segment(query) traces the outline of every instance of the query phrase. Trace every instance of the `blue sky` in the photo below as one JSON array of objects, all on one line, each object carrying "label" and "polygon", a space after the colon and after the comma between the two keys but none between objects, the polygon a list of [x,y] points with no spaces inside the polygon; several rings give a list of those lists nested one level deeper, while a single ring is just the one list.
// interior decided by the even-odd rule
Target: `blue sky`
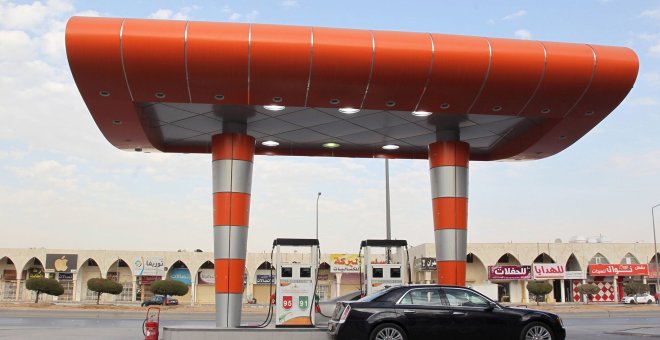
[{"label": "blue sky", "polygon": [[[660,1],[417,1],[193,1],[0,1],[0,222],[0,247],[24,247],[173,250],[212,249],[211,167],[209,155],[139,154],[116,150],[104,139],[86,109],[69,72],[64,49],[64,26],[71,15],[247,22],[428,32],[627,46],[633,48],[641,60],[637,83],[622,105],[590,133],[567,150],[545,160],[526,162],[471,162],[468,242],[553,242],[557,237],[565,241],[576,235],[589,236],[604,235],[612,242],[652,242],[650,207],[660,202]],[[361,239],[385,236],[384,160],[333,158],[257,157],[255,161],[249,251],[267,250],[274,237],[310,237],[314,236],[316,193],[320,191],[320,238],[323,251],[356,252]],[[416,244],[433,241],[428,165],[426,161],[391,160],[391,171],[393,236]]]}]

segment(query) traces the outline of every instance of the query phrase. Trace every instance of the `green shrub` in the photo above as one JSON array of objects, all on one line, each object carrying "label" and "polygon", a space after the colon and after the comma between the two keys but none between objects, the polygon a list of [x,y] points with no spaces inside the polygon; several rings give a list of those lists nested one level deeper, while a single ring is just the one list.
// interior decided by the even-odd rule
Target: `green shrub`
[{"label": "green shrub", "polygon": [[624,285],[624,292],[628,295],[636,295],[645,293],[649,291],[649,285],[641,282],[630,282]]},{"label": "green shrub", "polygon": [[168,295],[175,296],[182,296],[188,293],[189,287],[183,283],[179,281],[173,280],[159,280],[161,281],[156,281],[151,284],[150,289],[154,294],[158,294],[168,296]]},{"label": "green shrub", "polygon": [[592,298],[594,294],[597,294],[600,289],[599,288],[596,284],[582,284],[577,286],[577,288],[581,295],[587,295],[587,305]]},{"label": "green shrub", "polygon": [[87,281],[87,285],[88,289],[97,293],[97,304],[99,304],[101,294],[106,293],[110,294],[117,295],[121,293],[123,289],[122,285],[116,282],[112,281],[108,279],[98,278],[92,278]]},{"label": "green shrub", "polygon": [[35,303],[38,303],[40,293],[42,293],[54,296],[58,296],[64,294],[64,287],[56,280],[47,278],[40,277],[36,278],[29,278],[26,282],[26,289],[36,292],[36,296]]},{"label": "green shrub", "polygon": [[551,292],[553,289],[552,285],[544,281],[538,282],[540,281],[532,281],[527,283],[527,289],[534,297],[538,306],[539,304],[539,299],[544,299],[545,295]]}]

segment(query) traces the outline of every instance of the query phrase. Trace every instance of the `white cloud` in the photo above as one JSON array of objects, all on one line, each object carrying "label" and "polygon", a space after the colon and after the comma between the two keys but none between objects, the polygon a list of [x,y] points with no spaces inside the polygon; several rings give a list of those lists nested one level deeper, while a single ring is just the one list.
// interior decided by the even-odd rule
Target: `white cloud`
[{"label": "white cloud", "polygon": [[506,21],[510,21],[524,16],[527,14],[526,10],[519,10],[519,11],[512,13],[503,17],[502,20]]},{"label": "white cloud", "polygon": [[515,37],[520,39],[527,40],[531,39],[532,37],[532,35],[530,31],[526,29],[519,29],[514,32]]},{"label": "white cloud", "polygon": [[0,32],[0,46],[3,46],[0,50],[0,61],[5,62],[10,61],[33,60],[36,56],[37,49],[35,43],[28,34],[23,31],[17,30],[4,30]]},{"label": "white cloud", "polygon": [[647,17],[655,19],[660,19],[660,9],[654,9],[652,10],[646,10],[641,13],[642,18],[643,17]]},{"label": "white cloud", "polygon": [[637,98],[632,98],[628,100],[629,104],[633,106],[653,106],[659,104],[658,100],[654,97],[639,97]]},{"label": "white cloud", "polygon": [[150,15],[149,17],[154,19],[173,20],[188,20],[191,12],[199,9],[199,6],[193,5],[195,6],[189,6],[183,7],[176,12],[170,9],[159,9]]},{"label": "white cloud", "polygon": [[[236,22],[254,22],[257,17],[259,16],[260,12],[256,10],[253,10],[244,14],[236,12],[229,10],[229,11],[225,13],[231,13],[228,18],[229,21]],[[223,11],[224,13],[224,8]]]},{"label": "white cloud", "polygon": [[281,2],[281,5],[285,7],[297,7],[299,4],[297,0],[285,0]]},{"label": "white cloud", "polygon": [[11,29],[16,29],[32,31],[36,27],[41,27],[45,21],[60,17],[65,14],[72,12],[74,7],[71,1],[55,0],[48,0],[45,4],[37,0],[31,4],[24,4],[18,5],[11,2],[0,2],[0,27]]},{"label": "white cloud", "polygon": [[650,46],[648,52],[653,56],[660,56],[660,42],[659,42],[654,45]]}]

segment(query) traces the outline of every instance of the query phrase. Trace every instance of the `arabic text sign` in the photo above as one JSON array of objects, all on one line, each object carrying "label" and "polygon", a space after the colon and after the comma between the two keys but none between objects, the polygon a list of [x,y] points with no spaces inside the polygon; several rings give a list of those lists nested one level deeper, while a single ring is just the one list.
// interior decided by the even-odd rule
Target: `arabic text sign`
[{"label": "arabic text sign", "polygon": [[560,264],[550,263],[534,263],[532,267],[533,271],[533,275],[534,279],[564,279],[565,275],[565,269],[564,265]]},{"label": "arabic text sign", "polygon": [[488,266],[488,280],[528,280],[532,278],[531,271],[531,266],[526,266],[505,265],[501,266]]},{"label": "arabic text sign", "polygon": [[569,279],[578,280],[585,279],[586,277],[585,273],[581,271],[567,271],[566,270],[564,279]]},{"label": "arabic text sign", "polygon": [[214,284],[215,282],[215,273],[214,269],[201,269],[198,273],[198,283],[201,284]]},{"label": "arabic text sign", "polygon": [[186,268],[174,268],[170,270],[169,278],[172,280],[179,281],[187,285],[191,285],[191,276],[189,270]]},{"label": "arabic text sign", "polygon": [[431,271],[436,270],[437,263],[436,258],[428,257],[424,257],[416,259],[414,261],[415,268],[419,271]]},{"label": "arabic text sign", "polygon": [[259,285],[269,285],[275,282],[275,276],[267,275],[262,275],[258,274],[257,276],[256,274],[256,284]]},{"label": "arabic text sign", "polygon": [[135,257],[133,262],[136,270],[136,276],[164,276],[164,257]]},{"label": "arabic text sign", "polygon": [[330,258],[331,272],[335,273],[340,272],[359,272],[359,268],[360,262],[359,258],[357,254],[330,254]]},{"label": "arabic text sign", "polygon": [[649,269],[647,264],[589,264],[589,274],[592,276],[649,276]]}]

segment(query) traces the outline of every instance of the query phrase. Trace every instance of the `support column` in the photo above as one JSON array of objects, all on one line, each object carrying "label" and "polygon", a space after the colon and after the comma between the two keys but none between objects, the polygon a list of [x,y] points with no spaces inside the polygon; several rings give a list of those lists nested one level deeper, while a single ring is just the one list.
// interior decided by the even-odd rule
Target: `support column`
[{"label": "support column", "polygon": [[214,239],[215,267],[216,317],[216,326],[220,328],[230,328],[240,326],[243,288],[243,278],[247,248],[248,223],[251,187],[252,169],[255,146],[255,138],[242,133],[224,133],[212,136],[213,172]]},{"label": "support column", "polygon": [[438,283],[453,285],[464,286],[466,277],[467,233],[467,207],[469,144],[455,140],[453,141],[439,141],[429,145],[429,156],[433,205],[433,217],[434,225]]}]

